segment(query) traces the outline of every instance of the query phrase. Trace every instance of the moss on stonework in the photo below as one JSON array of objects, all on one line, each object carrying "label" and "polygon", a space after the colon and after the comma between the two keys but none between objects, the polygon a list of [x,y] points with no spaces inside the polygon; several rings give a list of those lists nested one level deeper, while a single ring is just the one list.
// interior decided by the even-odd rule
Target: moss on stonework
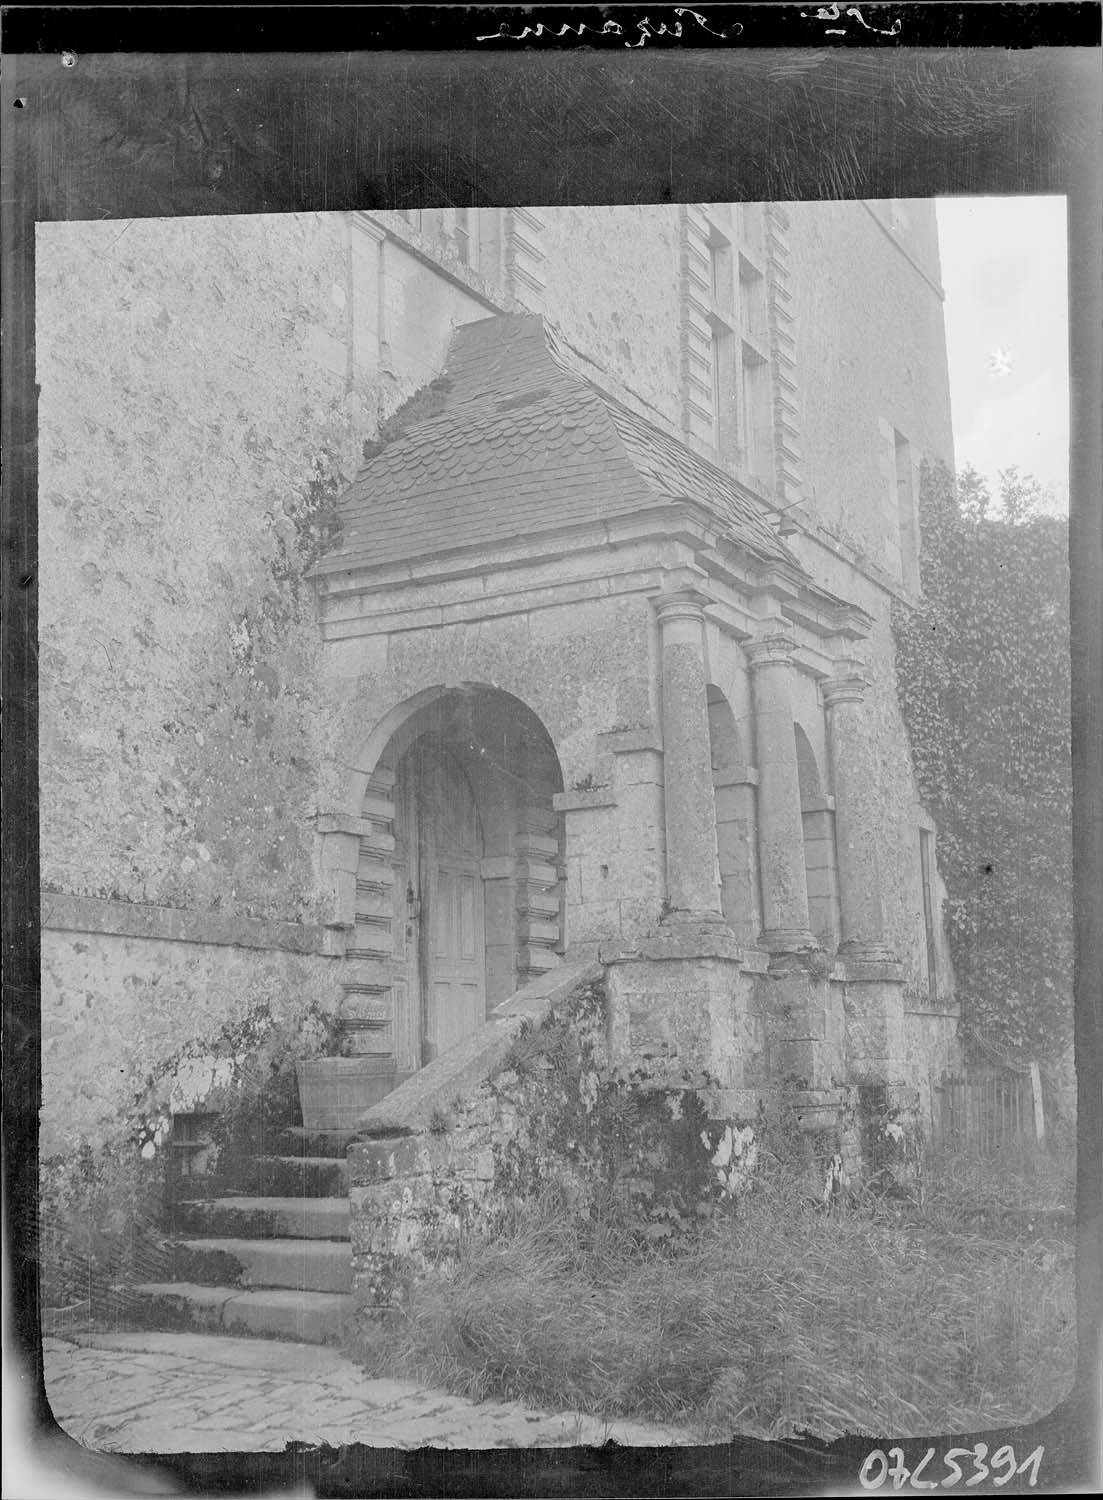
[{"label": "moss on stonework", "polygon": [[378,436],[376,440],[365,440],[362,451],[364,462],[368,463],[384,451],[386,447],[399,440],[412,427],[441,414],[445,407],[447,395],[454,383],[447,376],[440,376],[416,392],[380,425]]},{"label": "moss on stonework", "polygon": [[[208,1192],[243,1175],[281,1132],[299,1120],[295,1060],[306,1053],[331,1050],[334,1024],[331,1017],[311,1009],[281,1025],[263,1002],[239,1021],[211,1036],[195,1039],[143,1079],[102,1145],[77,1140],[69,1151],[43,1160],[40,1168],[39,1257],[43,1304],[52,1308],[87,1300],[94,1315],[109,1316],[118,1297],[112,1289],[124,1283],[170,1279],[173,1258],[167,1239],[176,1215],[172,1202],[182,1194]],[[198,1112],[207,1115],[202,1174],[176,1182],[166,1148],[172,1138],[173,1114]]]},{"label": "moss on stonework", "polygon": [[143,1159],[133,1142],[97,1148],[85,1142],[70,1154],[45,1160],[40,1165],[38,1236],[40,1295],[43,1308],[59,1308],[79,1302],[87,1302],[93,1315],[105,1315],[110,1309],[112,1288],[121,1281],[164,1280],[171,1261],[161,1230],[164,1182],[160,1165]]},{"label": "moss on stonework", "polygon": [[[599,1213],[612,1204],[631,1209],[649,1240],[666,1240],[715,1210],[728,1196],[734,1138],[724,1125],[710,1120],[700,1092],[694,1087],[655,1089],[645,1068],[625,1072],[609,1065],[605,1049],[605,991],[598,980],[580,988],[539,1026],[522,1033],[487,1086],[499,1104],[513,1109],[520,1127],[494,1142],[494,1197],[503,1212],[559,1183],[580,1212]],[[723,1155],[723,1171],[713,1161]]]}]

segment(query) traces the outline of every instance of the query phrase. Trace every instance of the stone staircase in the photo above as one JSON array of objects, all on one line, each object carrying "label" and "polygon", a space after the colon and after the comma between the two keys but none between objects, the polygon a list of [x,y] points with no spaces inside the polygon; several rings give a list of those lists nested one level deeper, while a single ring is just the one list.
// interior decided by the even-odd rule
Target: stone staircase
[{"label": "stone staircase", "polygon": [[181,1176],[170,1191],[166,1222],[170,1238],[163,1261],[165,1279],[113,1288],[116,1322],[147,1328],[288,1339],[311,1344],[340,1344],[352,1317],[351,1260],[345,1150],[352,1132],[317,1133],[291,1125],[274,1133],[265,1154],[243,1158],[216,1178]]}]

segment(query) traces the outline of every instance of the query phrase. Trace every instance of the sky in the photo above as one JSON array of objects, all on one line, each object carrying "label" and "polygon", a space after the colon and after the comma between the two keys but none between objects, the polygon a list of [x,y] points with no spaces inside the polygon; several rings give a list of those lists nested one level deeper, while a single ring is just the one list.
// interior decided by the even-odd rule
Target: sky
[{"label": "sky", "polygon": [[959,470],[969,463],[989,479],[993,498],[998,494],[998,471],[1013,465],[1037,478],[1054,498],[1045,508],[1064,512],[1068,505],[1068,392],[1066,230],[1064,197],[944,198],[936,200],[956,461]]}]

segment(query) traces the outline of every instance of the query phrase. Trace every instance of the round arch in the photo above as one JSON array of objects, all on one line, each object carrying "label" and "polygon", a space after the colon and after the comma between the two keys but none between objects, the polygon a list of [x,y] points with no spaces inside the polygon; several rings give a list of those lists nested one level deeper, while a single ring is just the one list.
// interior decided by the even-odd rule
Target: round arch
[{"label": "round arch", "polygon": [[754,773],[747,764],[745,751],[731,705],[717,685],[707,684],[707,704],[714,791],[722,911],[726,921],[742,944],[754,945],[761,927],[761,904],[757,847],[757,800]]},{"label": "round arch", "polygon": [[810,927],[819,942],[830,951],[837,945],[839,933],[839,913],[833,803],[825,794],[824,783],[813,747],[808,735],[801,725],[795,722],[794,729],[803,836]]},{"label": "round arch", "polygon": [[385,1025],[359,1028],[357,1042],[384,1050],[397,1076],[413,1071],[485,1023],[488,1013],[524,983],[557,964],[562,947],[561,835],[553,798],[564,786],[553,740],[535,713],[514,695],[478,682],[422,690],[383,716],[367,737],[349,786],[359,794],[355,921],[348,947],[347,996],[373,992]]}]

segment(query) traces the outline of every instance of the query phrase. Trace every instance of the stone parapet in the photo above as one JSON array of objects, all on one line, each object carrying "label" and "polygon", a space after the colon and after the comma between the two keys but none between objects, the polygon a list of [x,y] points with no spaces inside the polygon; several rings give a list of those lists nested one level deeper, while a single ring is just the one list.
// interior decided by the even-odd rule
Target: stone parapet
[{"label": "stone parapet", "polygon": [[495,1010],[486,1025],[416,1072],[409,1080],[363,1115],[357,1132],[364,1137],[400,1135],[430,1128],[435,1113],[487,1079],[525,1026],[537,1024],[578,986],[599,977],[602,969],[596,964],[565,964],[527,985]]},{"label": "stone parapet", "polygon": [[[678,1075],[664,1087],[661,1061],[654,1089],[620,1066],[608,1047],[607,997],[599,966],[576,966],[555,975],[555,983],[531,985],[506,1007],[504,1024],[488,1027],[477,1061],[469,1052],[461,1064],[444,1055],[366,1114],[348,1152],[350,1231],[355,1286],[364,1317],[381,1318],[405,1300],[409,1284],[429,1265],[446,1266],[457,1255],[465,1233],[493,1234],[505,1215],[553,1187],[564,1195],[565,1211],[583,1213],[619,1182],[626,1203],[660,1234],[669,1233],[670,1209],[692,1220],[703,1206],[737,1193],[754,1167],[759,1093],[750,1089],[719,1091],[710,1079],[698,1090]],[[622,1129],[627,1110],[634,1122],[630,1132]],[[744,1117],[720,1112],[745,1109]]]}]

